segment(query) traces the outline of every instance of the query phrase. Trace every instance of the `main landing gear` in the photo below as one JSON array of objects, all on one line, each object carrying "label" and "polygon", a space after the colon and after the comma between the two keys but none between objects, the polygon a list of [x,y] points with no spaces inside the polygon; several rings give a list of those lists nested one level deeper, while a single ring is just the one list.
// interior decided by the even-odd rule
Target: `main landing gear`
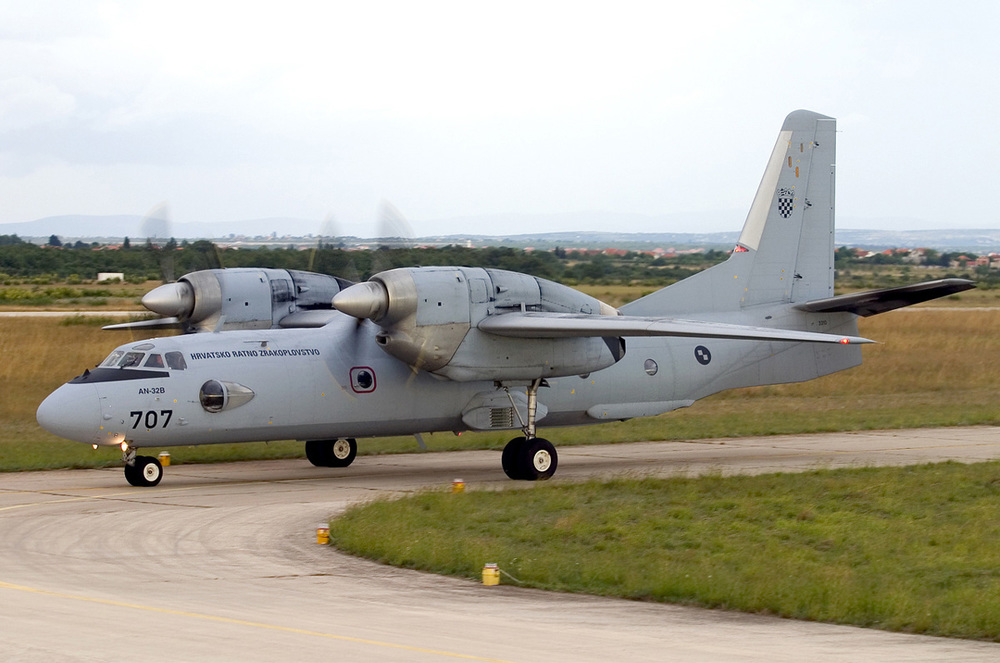
[{"label": "main landing gear", "polygon": [[321,440],[306,441],[305,448],[307,458],[315,467],[347,467],[353,462],[357,454],[357,444],[355,439]]},{"label": "main landing gear", "polygon": [[135,448],[123,443],[122,449],[123,457],[126,464],[124,470],[125,477],[130,485],[138,487],[152,487],[157,485],[163,477],[163,469],[157,458],[148,456],[138,456]]},{"label": "main landing gear", "polygon": [[[537,391],[540,386],[548,386],[543,379],[539,378],[532,381],[527,392],[528,404],[527,421],[521,420],[524,436],[515,438],[508,443],[503,450],[502,459],[503,470],[509,478],[516,480],[545,480],[554,475],[558,462],[558,457],[554,446],[547,440],[535,436],[536,428],[535,423],[537,408]],[[511,397],[512,405],[520,420],[520,414]]]}]

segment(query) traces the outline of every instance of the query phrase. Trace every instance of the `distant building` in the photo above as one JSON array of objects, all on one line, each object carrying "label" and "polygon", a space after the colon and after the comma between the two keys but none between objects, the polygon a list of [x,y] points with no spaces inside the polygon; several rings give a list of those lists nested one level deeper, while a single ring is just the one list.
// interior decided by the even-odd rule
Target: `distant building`
[{"label": "distant building", "polygon": [[116,279],[120,281],[124,281],[124,273],[116,272],[100,272],[97,276],[97,281],[102,282],[111,281]]}]

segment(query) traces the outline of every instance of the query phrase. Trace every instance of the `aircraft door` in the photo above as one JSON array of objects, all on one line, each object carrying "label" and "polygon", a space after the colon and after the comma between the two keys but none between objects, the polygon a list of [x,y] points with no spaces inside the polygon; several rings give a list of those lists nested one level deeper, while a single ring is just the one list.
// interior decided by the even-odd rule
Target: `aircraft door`
[{"label": "aircraft door", "polygon": [[485,280],[480,278],[469,278],[470,301],[474,304],[484,303],[488,301],[488,288]]},{"label": "aircraft door", "polygon": [[483,318],[488,314],[487,307],[489,300],[489,288],[485,279],[479,278],[471,278],[468,280],[469,286],[470,308],[470,317],[473,322],[477,321]]}]

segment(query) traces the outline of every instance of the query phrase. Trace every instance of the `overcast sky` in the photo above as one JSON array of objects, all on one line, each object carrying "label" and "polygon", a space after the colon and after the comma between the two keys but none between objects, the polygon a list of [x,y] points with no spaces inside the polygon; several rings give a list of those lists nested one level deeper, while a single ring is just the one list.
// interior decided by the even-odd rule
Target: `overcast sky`
[{"label": "overcast sky", "polygon": [[[557,2],[233,2],[36,0],[0,4],[0,224],[66,214],[141,214],[166,199],[176,222],[224,221],[268,217],[336,218],[341,234],[372,235],[381,199],[390,201],[409,219],[416,233],[537,231],[517,215],[606,211],[659,216],[681,212],[733,212],[733,221],[641,225],[620,230],[688,232],[739,229],[785,114],[802,107],[838,117],[838,216],[842,228],[996,228],[1000,145],[999,2]],[[446,220],[482,215],[511,215],[508,227],[488,229]]]}]

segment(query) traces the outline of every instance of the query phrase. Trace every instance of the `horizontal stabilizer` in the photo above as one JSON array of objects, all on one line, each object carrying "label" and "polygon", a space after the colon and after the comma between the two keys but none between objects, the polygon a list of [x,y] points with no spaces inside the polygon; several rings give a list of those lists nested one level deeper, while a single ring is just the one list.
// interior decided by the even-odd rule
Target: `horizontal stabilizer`
[{"label": "horizontal stabilizer", "polygon": [[974,288],[974,282],[966,279],[948,278],[899,287],[882,289],[810,301],[796,306],[797,309],[809,312],[847,312],[866,317],[942,297]]},{"label": "horizontal stabilizer", "polygon": [[507,313],[488,317],[479,323],[478,328],[482,331],[502,336],[525,338],[605,337],[627,336],[658,336],[826,343],[857,344],[875,342],[865,338],[794,330],[679,319],[632,316],[612,316],[529,312],[525,313]]}]

